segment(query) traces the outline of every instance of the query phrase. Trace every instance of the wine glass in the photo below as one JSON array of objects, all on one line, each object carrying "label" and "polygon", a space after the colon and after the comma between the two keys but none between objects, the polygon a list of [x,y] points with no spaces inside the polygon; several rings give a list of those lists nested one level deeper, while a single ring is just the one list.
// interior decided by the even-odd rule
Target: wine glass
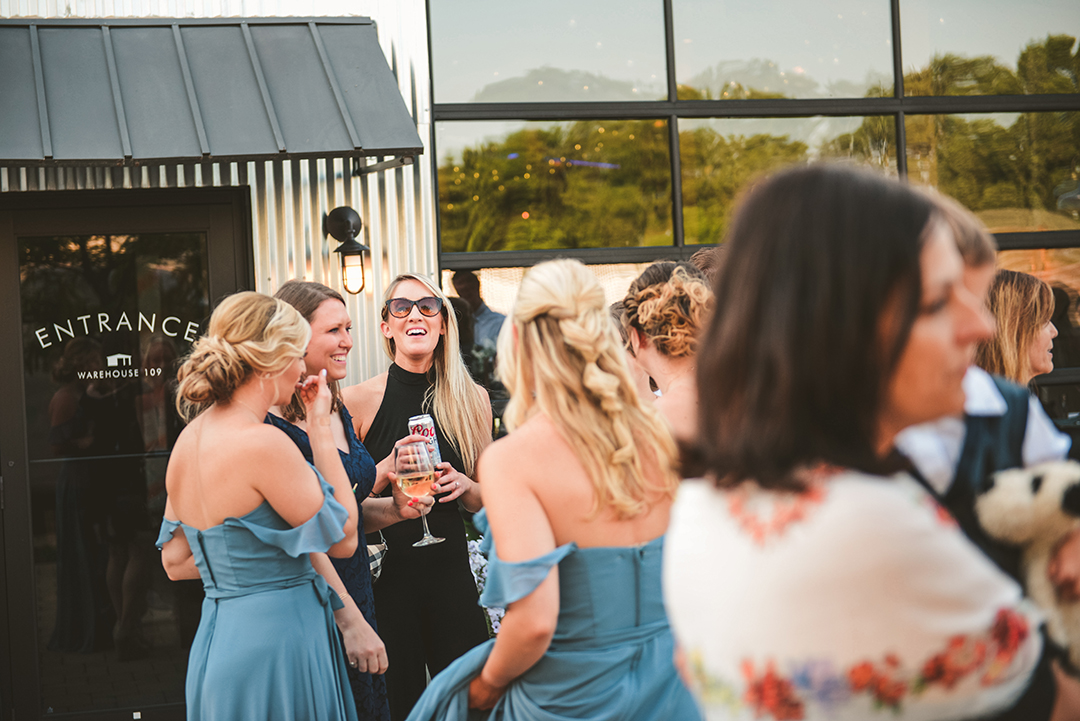
[{"label": "wine glass", "polygon": [[[395,449],[395,470],[399,487],[404,494],[413,498],[418,498],[432,495],[433,491],[432,486],[435,479],[435,470],[429,453],[427,441],[403,444]],[[417,548],[444,542],[444,538],[436,537],[431,534],[427,523],[425,510],[421,509],[424,534],[420,540],[412,545]]]}]

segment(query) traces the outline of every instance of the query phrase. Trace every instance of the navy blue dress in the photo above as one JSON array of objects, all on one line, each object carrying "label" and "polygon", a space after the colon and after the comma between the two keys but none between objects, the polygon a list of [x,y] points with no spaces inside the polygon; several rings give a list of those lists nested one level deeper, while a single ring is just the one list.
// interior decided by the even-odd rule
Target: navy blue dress
[{"label": "navy blue dress", "polygon": [[[368,561],[366,544],[361,542],[352,558],[330,558],[349,595],[356,603],[369,625],[377,632],[373,590]],[[346,408],[342,407],[341,415],[349,445],[349,453],[338,452],[359,504],[370,494],[376,479],[376,466],[369,452],[356,436],[351,416]],[[348,675],[360,721],[389,721],[390,715],[384,676],[360,672],[348,666]],[[267,421],[285,432],[298,447],[309,462],[313,462],[313,454],[308,436],[304,430],[273,414],[268,414]],[[358,535],[364,539],[363,516],[361,512],[358,516]]]}]

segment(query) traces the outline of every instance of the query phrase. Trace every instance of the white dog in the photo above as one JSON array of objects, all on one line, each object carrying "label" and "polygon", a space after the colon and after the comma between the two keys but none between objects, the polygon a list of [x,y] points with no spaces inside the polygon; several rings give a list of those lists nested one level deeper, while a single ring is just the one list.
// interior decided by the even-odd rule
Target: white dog
[{"label": "white dog", "polygon": [[1064,603],[1058,600],[1047,572],[1052,555],[1059,544],[1072,530],[1080,526],[1080,463],[1073,461],[1055,461],[1024,469],[1005,470],[994,475],[987,490],[976,500],[976,512],[984,530],[996,539],[1022,547],[1028,595],[1045,612],[1051,638],[1069,649],[1071,662],[1080,667],[1080,603]]}]

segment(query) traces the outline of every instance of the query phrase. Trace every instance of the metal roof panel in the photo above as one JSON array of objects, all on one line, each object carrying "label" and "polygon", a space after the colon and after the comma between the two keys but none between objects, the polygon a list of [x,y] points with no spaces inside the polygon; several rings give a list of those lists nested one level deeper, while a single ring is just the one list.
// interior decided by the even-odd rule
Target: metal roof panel
[{"label": "metal roof panel", "polygon": [[122,161],[124,157],[105,51],[102,29],[90,27],[58,28],[40,27],[39,36],[49,123],[55,159],[115,160]]},{"label": "metal roof panel", "polygon": [[314,42],[307,26],[264,26],[252,26],[251,32],[266,81],[287,147],[294,152],[310,152],[329,145],[353,149],[353,145],[346,130]]},{"label": "metal roof panel", "polygon": [[[416,155],[423,145],[378,42],[374,24],[368,18],[78,19],[0,19],[0,162],[27,164],[139,163],[172,160],[233,160],[306,157]],[[35,47],[40,47],[40,72],[35,72]]]},{"label": "metal roof panel", "polygon": [[131,142],[133,157],[156,157],[197,158],[202,155],[177,53],[171,29],[166,27],[118,27],[111,30],[119,80]]},{"label": "metal roof panel", "polygon": [[270,122],[263,107],[256,76],[246,49],[239,23],[231,27],[182,27],[181,33],[188,58],[196,94],[205,124],[211,156],[254,155],[278,152]]},{"label": "metal roof panel", "polygon": [[[373,25],[350,28],[334,25],[320,25],[319,30],[350,114],[354,120],[363,148],[409,148],[418,140],[417,131],[377,39],[377,28]],[[377,120],[385,114],[409,118],[409,122],[385,123]]]},{"label": "metal roof panel", "polygon": [[0,27],[0,105],[4,119],[0,136],[0,156],[18,159],[39,159],[44,156],[31,45],[29,34],[16,28]]}]

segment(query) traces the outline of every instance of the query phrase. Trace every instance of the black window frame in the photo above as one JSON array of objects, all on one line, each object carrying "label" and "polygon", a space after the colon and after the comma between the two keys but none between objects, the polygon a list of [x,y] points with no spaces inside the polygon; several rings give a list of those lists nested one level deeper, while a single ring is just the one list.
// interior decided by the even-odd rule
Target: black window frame
[{"label": "black window frame", "polygon": [[[668,99],[652,101],[592,102],[435,103],[435,66],[432,47],[431,0],[427,2],[427,15],[432,119],[429,143],[434,158],[433,173],[436,216],[437,259],[440,271],[492,267],[527,267],[553,257],[571,257],[588,264],[637,263],[666,259],[686,260],[703,245],[686,245],[684,241],[679,120],[685,118],[793,118],[823,116],[891,116],[896,124],[897,166],[900,179],[907,179],[905,120],[907,115],[950,115],[955,114],[1080,111],[1080,94],[949,96],[904,96],[900,7],[901,0],[890,0],[892,57],[894,84],[894,97],[742,100],[671,100],[671,94],[677,92],[673,0],[663,0]],[[563,121],[596,119],[660,119],[668,122],[670,160],[673,245],[668,246],[467,252],[442,252],[441,217],[438,211],[439,183],[435,129],[439,121]],[[995,235],[1001,250],[1037,248],[1080,247],[1080,230],[999,233]]]}]

